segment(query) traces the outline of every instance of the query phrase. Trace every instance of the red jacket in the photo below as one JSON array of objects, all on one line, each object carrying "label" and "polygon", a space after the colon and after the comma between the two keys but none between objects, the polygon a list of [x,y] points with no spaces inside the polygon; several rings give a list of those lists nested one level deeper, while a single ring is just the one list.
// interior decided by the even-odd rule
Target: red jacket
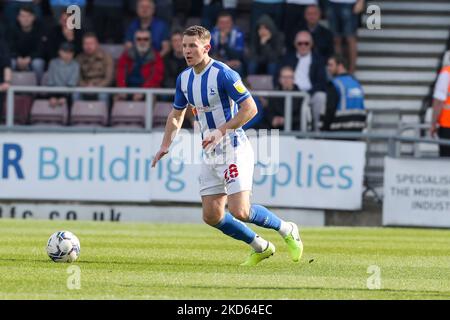
[{"label": "red jacket", "polygon": [[[144,83],[141,88],[161,87],[162,82],[164,73],[164,66],[163,61],[161,57],[158,52],[152,49],[152,52],[149,52],[144,59],[146,59],[141,69],[141,74],[144,79]],[[118,87],[127,87],[126,79],[133,69],[135,55],[137,54],[134,48],[124,51],[118,61],[116,79]]]}]

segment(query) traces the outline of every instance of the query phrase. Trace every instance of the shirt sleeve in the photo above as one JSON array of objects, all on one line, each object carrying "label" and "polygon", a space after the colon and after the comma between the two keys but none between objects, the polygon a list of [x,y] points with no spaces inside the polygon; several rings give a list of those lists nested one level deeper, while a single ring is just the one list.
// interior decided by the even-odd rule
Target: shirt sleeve
[{"label": "shirt sleeve", "polygon": [[433,98],[434,98],[441,101],[446,101],[448,93],[448,88],[450,84],[450,76],[448,72],[443,72],[439,74],[434,90]]},{"label": "shirt sleeve", "polygon": [[181,88],[181,74],[177,77],[176,86],[175,96],[174,100],[173,107],[178,110],[182,110],[185,109],[188,103],[188,102]]},{"label": "shirt sleeve", "polygon": [[229,97],[237,103],[240,103],[246,99],[251,96],[249,92],[243,83],[238,73],[230,69],[231,70],[223,70],[222,82],[221,87],[225,90]]}]

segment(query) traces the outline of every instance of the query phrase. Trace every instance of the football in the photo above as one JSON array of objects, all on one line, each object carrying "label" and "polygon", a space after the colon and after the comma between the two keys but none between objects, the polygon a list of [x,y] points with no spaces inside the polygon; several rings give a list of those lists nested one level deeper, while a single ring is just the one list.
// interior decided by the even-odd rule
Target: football
[{"label": "football", "polygon": [[46,249],[49,257],[55,262],[66,262],[70,263],[75,261],[78,259],[80,252],[80,243],[78,238],[72,233],[68,231],[59,231],[52,234],[48,240]]}]

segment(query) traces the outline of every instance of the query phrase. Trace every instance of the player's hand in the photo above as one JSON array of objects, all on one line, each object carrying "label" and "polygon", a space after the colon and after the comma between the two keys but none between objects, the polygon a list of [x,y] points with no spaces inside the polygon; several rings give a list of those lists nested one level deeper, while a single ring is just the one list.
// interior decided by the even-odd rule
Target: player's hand
[{"label": "player's hand", "polygon": [[356,15],[361,14],[359,13],[363,12],[364,8],[364,3],[365,5],[364,1],[360,0],[358,1],[357,1],[353,7],[353,13]]},{"label": "player's hand", "polygon": [[202,143],[202,148],[206,150],[210,150],[214,148],[221,140],[224,134],[223,134],[221,130],[219,130],[215,129],[208,134],[206,136],[203,140]]},{"label": "player's hand", "polygon": [[152,163],[151,168],[155,167],[156,163],[163,157],[168,153],[168,148],[162,147],[160,147],[162,148],[158,151],[153,160]]}]

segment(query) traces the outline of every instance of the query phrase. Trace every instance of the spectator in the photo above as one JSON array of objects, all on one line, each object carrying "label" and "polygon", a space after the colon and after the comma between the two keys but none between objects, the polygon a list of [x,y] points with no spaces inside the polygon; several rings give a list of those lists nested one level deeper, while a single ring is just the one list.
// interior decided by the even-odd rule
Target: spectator
[{"label": "spectator", "polygon": [[13,70],[22,71],[29,71],[31,70],[35,72],[39,82],[44,72],[45,66],[43,49],[44,47],[44,34],[41,27],[36,21],[34,12],[32,8],[27,6],[25,6],[20,9],[17,19],[18,23],[16,27],[11,29],[9,33],[9,43],[11,52],[12,64]]},{"label": "spectator", "polygon": [[[78,85],[80,69],[78,62],[74,60],[74,45],[68,42],[63,42],[60,46],[58,53],[59,57],[51,60],[48,72],[48,86],[65,87],[74,87]],[[50,106],[55,107],[64,105],[68,102],[69,96],[66,94],[51,94],[49,100]]]},{"label": "spectator", "polygon": [[10,61],[11,61],[8,48],[5,42],[0,41],[0,118],[2,118],[4,113],[3,109],[3,105],[5,97],[5,93],[9,88],[11,82],[12,76],[10,65]]},{"label": "spectator", "polygon": [[183,46],[182,42],[183,36],[183,31],[174,31],[171,36],[171,52],[164,57],[164,66],[165,68],[163,86],[167,88],[174,88],[178,75],[187,67],[185,59],[183,55]]},{"label": "spectator", "polygon": [[321,16],[321,9],[315,5],[311,5],[306,8],[305,13],[305,17],[306,25],[305,30],[309,31],[313,37],[314,45],[315,50],[323,57],[325,61],[334,54],[333,35],[331,31],[323,26],[319,24]]},{"label": "spectator", "polygon": [[81,10],[81,16],[85,18],[86,4],[86,0],[49,0],[49,2],[53,15],[56,21],[59,18],[63,12],[66,12],[68,7],[72,5],[77,5]]},{"label": "spectator", "polygon": [[258,34],[257,38],[253,40],[251,45],[248,66],[248,74],[261,74],[259,73],[270,74],[275,79],[278,68],[278,64],[283,54],[283,41],[282,34],[277,29],[272,20],[269,16],[265,15],[258,20],[257,26]]},{"label": "spectator", "polygon": [[137,3],[137,13],[138,17],[130,23],[126,33],[126,48],[129,49],[133,46],[133,41],[135,37],[135,31],[142,29],[146,29],[151,32],[152,44],[151,44],[154,50],[158,51],[160,56],[163,57],[170,51],[169,34],[169,29],[166,22],[154,16],[155,10],[155,5],[153,0],[139,0]]},{"label": "spectator", "polygon": [[344,37],[348,46],[349,73],[354,73],[356,65],[357,53],[357,40],[356,35],[358,24],[358,20],[359,14],[364,10],[364,0],[329,0],[327,15],[330,28],[334,36],[335,53],[343,55],[342,41]]},{"label": "spectator", "polygon": [[295,70],[294,77],[294,82],[301,91],[305,91],[309,93],[311,97],[310,102],[313,118],[313,130],[318,131],[319,127],[320,114],[324,113],[326,102],[326,93],[327,79],[325,67],[325,63],[322,57],[317,53],[312,51],[313,45],[312,35],[306,31],[301,31],[296,34],[295,42],[296,52],[287,54],[284,59],[283,65],[291,66]]},{"label": "spectator", "polygon": [[347,72],[347,63],[342,56],[332,56],[328,61],[328,72],[333,78],[328,87],[327,94],[327,105],[323,123],[322,130],[327,131],[362,131],[366,124],[366,113],[364,105],[364,97],[363,90],[359,82],[351,75]]},{"label": "spectator", "polygon": [[[135,42],[132,48],[125,51],[120,58],[118,62],[117,73],[116,78],[118,87],[126,87],[151,88],[160,87],[162,83],[164,72],[164,66],[163,61],[158,52],[151,47],[151,33],[146,29],[144,30],[140,30],[135,33]],[[135,101],[139,101],[144,99],[144,94],[134,94],[132,98]],[[120,94],[115,97],[117,101],[127,99],[126,95]]]},{"label": "spectator", "polygon": [[8,27],[13,27],[16,23],[18,14],[21,7],[25,5],[29,6],[33,11],[34,15],[40,20],[42,16],[42,11],[40,6],[42,1],[40,0],[6,0],[4,6],[3,14],[5,22]]},{"label": "spectator", "polygon": [[123,0],[93,0],[93,22],[94,28],[100,42],[103,43],[122,43],[124,35]]},{"label": "spectator", "polygon": [[[269,99],[268,107],[266,110],[266,120],[270,125],[271,129],[284,129],[285,121],[285,110],[284,112],[285,98],[274,97]],[[285,91],[299,91],[298,86],[294,82],[294,69],[289,66],[284,66],[280,71],[277,85],[274,90]],[[292,118],[291,127],[293,131],[299,131],[301,128],[301,123],[300,119],[301,113],[301,108],[302,98],[293,98]]]},{"label": "spectator", "polygon": [[265,14],[270,16],[279,30],[282,30],[283,24],[284,0],[253,0],[251,6],[251,21],[250,28],[252,35],[252,39],[256,34],[256,24],[258,20],[261,16]]},{"label": "spectator", "polygon": [[286,0],[286,3],[284,17],[284,30],[286,45],[289,51],[296,50],[292,46],[295,36],[298,31],[306,29],[305,12],[307,6],[312,5],[317,5],[317,0]]},{"label": "spectator", "polygon": [[[449,61],[445,61],[443,66],[439,73],[434,90],[433,97],[433,114],[430,132],[432,136],[438,135],[440,139],[450,139],[450,59]],[[450,157],[450,146],[440,145],[440,157]]]},{"label": "spectator", "polygon": [[[114,64],[113,59],[110,54],[107,53],[101,49],[96,35],[93,33],[86,33],[83,37],[83,52],[78,55],[76,59],[80,67],[80,76],[79,87],[107,87],[112,84],[114,77]],[[98,93],[98,99],[108,104],[109,100],[109,96],[108,93]],[[78,93],[74,93],[74,100],[78,100],[81,99],[82,95]]]},{"label": "spectator", "polygon": [[243,68],[244,42],[244,35],[240,30],[240,29],[234,26],[233,19],[229,12],[223,11],[218,15],[216,27],[211,31],[211,56],[215,59],[222,61],[239,73],[242,74]]},{"label": "spectator", "polygon": [[59,20],[59,24],[53,27],[50,31],[47,38],[48,38],[47,53],[47,61],[59,56],[59,49],[62,43],[67,42],[71,43],[73,45],[76,55],[82,51],[82,30],[68,28],[66,23],[69,16],[66,12],[62,12]]}]

